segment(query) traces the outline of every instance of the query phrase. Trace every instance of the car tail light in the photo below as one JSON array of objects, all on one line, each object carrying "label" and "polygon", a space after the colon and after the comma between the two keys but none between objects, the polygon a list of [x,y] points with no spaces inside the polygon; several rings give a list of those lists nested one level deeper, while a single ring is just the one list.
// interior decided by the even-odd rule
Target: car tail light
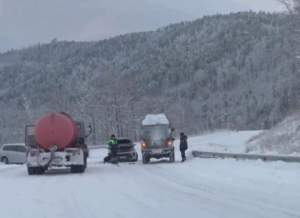
[{"label": "car tail light", "polygon": [[173,146],[173,141],[171,140],[168,141],[168,146],[171,147]]},{"label": "car tail light", "polygon": [[37,155],[37,151],[30,151],[30,156],[33,157]]},{"label": "car tail light", "polygon": [[141,144],[143,148],[146,148],[146,144],[147,145],[145,141],[141,141],[143,142]]}]

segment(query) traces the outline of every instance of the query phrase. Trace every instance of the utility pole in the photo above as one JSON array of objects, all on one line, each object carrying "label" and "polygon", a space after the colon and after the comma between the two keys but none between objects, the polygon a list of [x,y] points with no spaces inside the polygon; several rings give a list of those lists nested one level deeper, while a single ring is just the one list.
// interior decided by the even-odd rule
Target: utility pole
[{"label": "utility pole", "polygon": [[93,142],[95,146],[96,144],[96,135],[95,124],[94,111],[93,112],[92,116],[93,124]]}]

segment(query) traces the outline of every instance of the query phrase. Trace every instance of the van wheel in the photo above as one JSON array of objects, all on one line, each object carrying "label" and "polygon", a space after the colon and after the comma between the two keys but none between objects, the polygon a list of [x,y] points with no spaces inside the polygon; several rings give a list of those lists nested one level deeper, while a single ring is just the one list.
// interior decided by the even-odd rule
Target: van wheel
[{"label": "van wheel", "polygon": [[6,157],[2,157],[1,162],[5,163],[3,164],[8,164],[9,162],[8,158]]},{"label": "van wheel", "polygon": [[28,176],[29,175],[34,175],[36,172],[34,167],[27,167]]}]

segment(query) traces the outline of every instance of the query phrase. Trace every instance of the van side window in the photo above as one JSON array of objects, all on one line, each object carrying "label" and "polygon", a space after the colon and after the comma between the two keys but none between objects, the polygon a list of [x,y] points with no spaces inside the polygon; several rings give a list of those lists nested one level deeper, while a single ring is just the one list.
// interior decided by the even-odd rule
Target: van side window
[{"label": "van side window", "polygon": [[18,146],[16,145],[12,145],[14,146],[9,146],[11,147],[11,151],[18,151]]},{"label": "van side window", "polygon": [[3,149],[3,151],[10,151],[10,146],[4,146]]},{"label": "van side window", "polygon": [[18,146],[13,145],[9,145],[7,146],[6,146],[2,149],[5,151],[16,151],[19,149],[17,148]]},{"label": "van side window", "polygon": [[23,146],[18,146],[18,152],[26,153],[24,152],[26,152],[26,148]]}]

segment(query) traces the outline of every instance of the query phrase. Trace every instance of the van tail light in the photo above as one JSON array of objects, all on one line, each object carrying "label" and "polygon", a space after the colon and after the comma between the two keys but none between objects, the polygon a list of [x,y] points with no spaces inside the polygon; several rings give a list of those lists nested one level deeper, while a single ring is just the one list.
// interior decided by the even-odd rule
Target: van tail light
[{"label": "van tail light", "polygon": [[142,148],[146,148],[146,144],[147,145],[145,141],[141,141],[143,142],[141,144]]},{"label": "van tail light", "polygon": [[168,141],[168,146],[171,147],[173,146],[173,141],[171,140]]},{"label": "van tail light", "polygon": [[37,151],[30,151],[30,156],[33,157],[37,155]]}]

